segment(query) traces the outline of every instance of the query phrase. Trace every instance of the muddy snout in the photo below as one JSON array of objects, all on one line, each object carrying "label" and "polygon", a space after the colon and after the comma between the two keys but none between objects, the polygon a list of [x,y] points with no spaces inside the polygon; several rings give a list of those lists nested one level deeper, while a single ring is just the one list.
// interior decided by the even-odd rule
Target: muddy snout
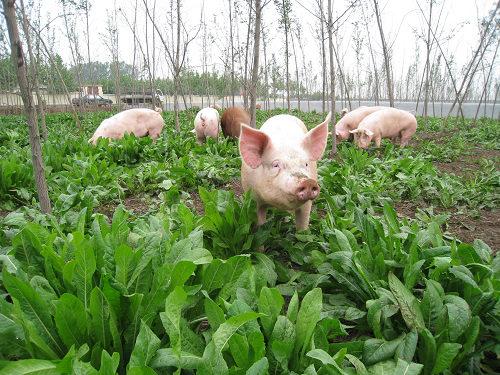
[{"label": "muddy snout", "polygon": [[316,199],[320,192],[320,188],[318,184],[315,180],[311,179],[305,179],[300,182],[296,190],[296,194],[297,198],[301,201],[313,200]]}]

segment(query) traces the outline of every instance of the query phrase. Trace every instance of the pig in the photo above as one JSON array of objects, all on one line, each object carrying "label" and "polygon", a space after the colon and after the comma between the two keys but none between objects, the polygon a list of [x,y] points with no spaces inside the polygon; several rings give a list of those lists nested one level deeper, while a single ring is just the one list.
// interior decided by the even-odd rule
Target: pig
[{"label": "pig", "polygon": [[157,112],[153,110],[145,108],[133,108],[118,113],[107,119],[103,120],[93,135],[88,142],[95,145],[99,138],[121,139],[125,133],[133,134],[137,137],[143,137],[148,135],[155,141],[160,135],[164,125],[164,121],[161,115]]},{"label": "pig", "polygon": [[261,108],[261,104],[257,103],[259,104],[256,104],[255,108],[258,110],[262,109]]},{"label": "pig", "polygon": [[162,108],[158,107],[155,107],[154,110],[155,111],[160,114],[163,112]]},{"label": "pig", "polygon": [[197,114],[194,121],[194,129],[198,143],[201,144],[209,137],[217,140],[220,128],[220,119],[218,111],[216,109],[209,107],[200,110]]},{"label": "pig", "polygon": [[243,108],[237,107],[231,107],[225,110],[221,118],[221,126],[223,134],[227,137],[239,138],[241,129],[241,124],[250,124],[250,116]]},{"label": "pig", "polygon": [[340,117],[343,118],[349,111],[349,109],[347,108],[343,108],[340,113]]},{"label": "pig", "polygon": [[[365,117],[374,112],[382,109],[387,107],[382,107],[378,106],[370,107],[362,106],[350,112],[346,112],[342,117],[337,123],[335,127],[335,131],[337,143],[338,143],[349,138],[350,135],[349,132],[357,128],[359,124]],[[343,114],[346,109],[343,109],[342,112]]]},{"label": "pig", "polygon": [[349,131],[355,136],[355,142],[360,148],[365,149],[369,146],[372,140],[376,143],[376,147],[380,147],[382,138],[390,138],[394,143],[399,136],[401,147],[407,146],[409,140],[415,132],[417,127],[417,122],[414,115],[406,111],[393,108],[385,108],[368,115],[359,125],[357,129]]},{"label": "pig", "polygon": [[241,173],[242,188],[246,191],[250,190],[257,204],[257,226],[265,224],[267,207],[271,207],[295,212],[295,222],[297,230],[304,230],[308,228],[312,201],[318,197],[320,190],[317,180],[317,171],[316,162],[322,157],[327,143],[328,133],[328,124],[331,117],[330,112],[324,121],[309,131],[301,120],[294,116],[288,115],[279,115],[269,118],[258,131],[242,123],[239,149],[242,160]]},{"label": "pig", "polygon": [[210,108],[214,108],[214,109],[218,110],[222,109],[221,106],[216,103],[215,103],[211,105],[210,104]]}]

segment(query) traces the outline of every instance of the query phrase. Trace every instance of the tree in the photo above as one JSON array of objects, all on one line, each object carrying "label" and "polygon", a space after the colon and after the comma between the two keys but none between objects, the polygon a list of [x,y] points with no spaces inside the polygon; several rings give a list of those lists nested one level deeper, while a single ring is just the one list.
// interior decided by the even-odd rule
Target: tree
[{"label": "tree", "polygon": [[275,0],[275,4],[280,15],[280,26],[283,30],[285,35],[285,72],[286,90],[287,108],[289,112],[291,108],[290,103],[290,90],[289,67],[289,44],[288,37],[290,29],[290,22],[291,4],[290,0]]},{"label": "tree", "polygon": [[335,129],[336,120],[335,103],[335,79],[334,58],[333,35],[332,4],[332,0],[328,0],[328,23],[327,27],[328,33],[329,55],[330,71],[330,81],[331,79],[330,88],[330,95],[332,118],[332,147],[331,154],[333,155],[337,153],[337,149]]},{"label": "tree", "polygon": [[374,4],[376,18],[380,36],[384,58],[384,64],[386,76],[388,95],[390,106],[394,108],[394,103],[392,75],[391,71],[390,58],[389,51],[386,43],[384,34],[383,29],[381,17],[378,4],[378,0],[373,0]]},{"label": "tree", "polygon": [[5,19],[7,24],[8,32],[11,45],[11,52],[12,62],[15,68],[25,112],[28,124],[33,166],[37,191],[42,212],[47,214],[51,212],[51,203],[48,194],[48,189],[46,181],[39,131],[37,125],[36,116],[31,89],[29,84],[22,43],[21,42],[16,17],[15,0],[2,0]]}]

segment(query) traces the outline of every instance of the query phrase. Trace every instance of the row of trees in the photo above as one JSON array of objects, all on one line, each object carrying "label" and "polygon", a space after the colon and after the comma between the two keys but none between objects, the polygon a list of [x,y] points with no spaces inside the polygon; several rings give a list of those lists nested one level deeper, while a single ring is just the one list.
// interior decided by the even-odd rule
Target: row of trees
[{"label": "row of trees", "polygon": [[[218,24],[207,21],[203,8],[193,27],[187,27],[182,10],[183,3],[179,0],[171,0],[167,7],[154,0],[134,0],[132,9],[124,10],[115,4],[108,12],[104,33],[99,34],[109,54],[109,63],[94,62],[91,55],[89,17],[91,5],[89,0],[59,0],[61,13],[42,24],[40,2],[26,10],[22,0],[2,0],[9,38],[3,38],[4,44],[0,46],[0,55],[5,61],[0,64],[0,80],[6,78],[0,87],[10,89],[14,71],[28,116],[36,176],[41,176],[37,147],[38,118],[42,132],[42,138],[46,136],[43,106],[33,107],[31,89],[40,98],[40,86],[45,85],[50,89],[64,93],[70,100],[70,91],[85,84],[103,84],[106,90],[115,93],[118,104],[123,91],[155,91],[159,88],[174,97],[175,127],[179,128],[178,114],[180,101],[193,94],[202,95],[209,104],[222,96],[228,96],[227,104],[234,104],[236,95],[241,93],[254,123],[257,95],[268,104],[279,96],[290,110],[292,97],[297,99],[299,108],[306,98],[321,97],[324,111],[336,111],[335,98],[343,98],[349,107],[362,98],[373,99],[376,103],[387,98],[393,107],[395,98],[417,100],[417,106],[423,105],[426,118],[429,102],[450,98],[459,109],[466,99],[496,100],[498,92],[498,78],[494,69],[499,42],[498,33],[500,3],[478,24],[479,38],[469,61],[460,68],[454,62],[453,55],[446,51],[446,43],[452,36],[444,33],[442,14],[445,0],[415,0],[423,22],[420,30],[414,30],[417,57],[405,72],[395,78],[393,62],[393,40],[385,34],[382,19],[383,10],[377,0],[368,1],[352,0],[346,3],[344,8],[334,9],[332,0],[312,0],[315,9],[305,8],[300,0],[227,0],[227,22]],[[305,56],[302,26],[296,15],[296,7],[311,14],[317,22],[313,26],[318,44],[317,56]],[[52,24],[60,20],[71,55],[71,68],[67,68],[55,51],[56,31]],[[353,23],[352,47],[357,63],[352,70],[347,68],[344,43],[340,30],[348,22]],[[130,65],[120,56],[120,24],[125,24],[133,36],[133,57]],[[195,68],[191,66],[188,51],[194,41],[201,43],[202,65]],[[270,35],[277,22],[282,51],[269,48]],[[265,15],[273,5],[279,18],[266,26]],[[420,45],[425,45],[425,65],[420,64]],[[321,68],[317,74],[313,73],[313,60],[321,61]],[[217,44],[221,52],[214,57],[209,46]],[[76,110],[72,108],[75,123],[80,126]],[[7,57],[14,61],[11,69],[6,62]],[[336,152],[335,136],[333,138],[332,154]],[[167,71],[160,75],[161,67],[167,66]],[[24,46],[28,53],[23,55]]]}]

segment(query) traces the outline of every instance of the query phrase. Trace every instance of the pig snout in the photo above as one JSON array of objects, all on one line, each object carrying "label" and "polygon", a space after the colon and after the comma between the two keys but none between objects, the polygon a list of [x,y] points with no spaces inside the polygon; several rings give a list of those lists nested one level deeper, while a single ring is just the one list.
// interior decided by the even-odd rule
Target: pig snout
[{"label": "pig snout", "polygon": [[297,198],[301,201],[314,200],[319,194],[320,188],[318,184],[315,180],[311,179],[305,179],[300,182],[299,185],[296,190],[296,194]]}]

